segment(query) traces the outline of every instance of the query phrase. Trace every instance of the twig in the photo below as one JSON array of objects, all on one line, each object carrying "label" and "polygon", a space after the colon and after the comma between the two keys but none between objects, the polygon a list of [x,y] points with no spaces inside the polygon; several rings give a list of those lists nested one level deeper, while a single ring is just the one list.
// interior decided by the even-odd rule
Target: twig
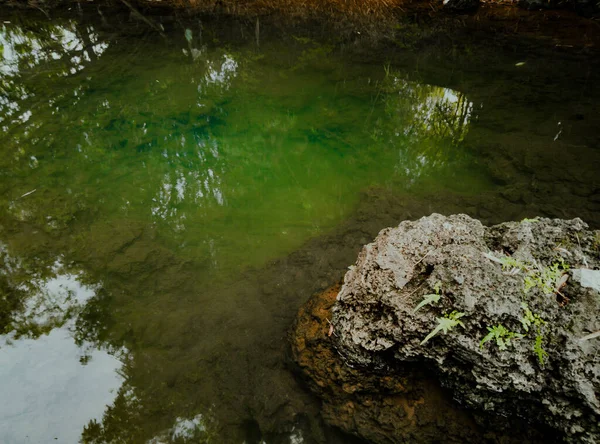
[{"label": "twig", "polygon": [[580,339],[581,341],[585,341],[599,337],[600,337],[600,330],[598,331],[597,331],[581,338]]},{"label": "twig", "polygon": [[414,267],[420,263],[430,254],[434,251],[435,251],[435,249],[431,249],[433,250],[428,251],[420,260],[416,262],[413,266]]},{"label": "twig", "polygon": [[122,4],[123,2],[127,7],[131,9],[132,13],[143,21],[147,24],[152,28],[158,32],[161,36],[166,38],[165,34],[162,31],[160,27],[147,18],[136,9],[126,0],[121,0]]},{"label": "twig", "polygon": [[423,282],[420,283],[422,284],[420,284],[409,294],[409,298],[413,296],[417,291],[419,291],[425,282],[424,280]]},{"label": "twig", "polygon": [[25,193],[18,198],[20,199],[29,195],[33,194],[37,189],[34,189],[30,191]]},{"label": "twig", "polygon": [[562,306],[566,305],[569,301],[570,303],[570,299],[558,290],[557,291],[556,289],[555,294],[560,295],[563,299],[563,303],[559,304]]}]

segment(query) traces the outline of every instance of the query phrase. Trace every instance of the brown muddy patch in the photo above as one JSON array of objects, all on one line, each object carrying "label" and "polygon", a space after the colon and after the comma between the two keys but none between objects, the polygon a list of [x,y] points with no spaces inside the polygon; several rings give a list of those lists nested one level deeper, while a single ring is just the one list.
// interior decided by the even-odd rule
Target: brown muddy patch
[{"label": "brown muddy patch", "polygon": [[340,288],[339,284],[313,296],[300,310],[291,333],[292,353],[302,375],[313,392],[323,400],[322,414],[326,422],[372,442],[390,442],[390,436],[395,437],[394,442],[427,442],[444,437],[449,442],[474,442],[482,438],[481,434],[472,418],[455,407],[448,396],[430,376],[416,369],[405,369],[393,372],[386,369],[379,374],[349,366],[336,350],[332,338],[335,332],[330,329],[331,310]]}]

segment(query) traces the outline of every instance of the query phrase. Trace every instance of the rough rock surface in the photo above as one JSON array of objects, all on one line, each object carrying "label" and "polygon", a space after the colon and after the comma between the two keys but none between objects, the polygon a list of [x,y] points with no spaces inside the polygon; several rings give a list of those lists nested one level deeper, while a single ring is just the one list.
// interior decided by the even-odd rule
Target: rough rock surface
[{"label": "rough rock surface", "polygon": [[[600,442],[600,337],[587,338],[600,329],[600,294],[593,288],[582,287],[572,276],[573,269],[600,269],[600,232],[592,232],[582,220],[537,219],[502,224],[488,228],[466,215],[445,216],[434,214],[415,221],[404,221],[397,227],[382,230],[374,242],[363,247],[356,264],[347,273],[333,309],[332,323],[336,348],[348,365],[376,372],[422,363],[435,371],[443,385],[451,389],[456,400],[478,411],[485,411],[508,418],[524,418],[531,423],[554,428],[569,442]],[[453,317],[456,325],[445,333],[441,331],[426,342],[422,342],[440,321],[448,323]],[[482,344],[490,328],[502,326],[507,332]],[[438,300],[414,310],[427,294],[439,296]]]},{"label": "rough rock surface", "polygon": [[556,442],[552,434],[542,432],[519,420],[508,425],[503,417],[495,423],[463,409],[453,402],[451,393],[442,389],[436,377],[421,366],[404,363],[393,368],[389,365],[384,369],[365,368],[351,365],[338,351],[335,344],[336,332],[331,330],[331,311],[340,288],[336,286],[324,292],[315,294],[299,311],[291,333],[292,352],[294,360],[312,391],[322,400],[321,415],[327,423],[374,443],[459,443],[530,444],[542,442],[548,444]]}]

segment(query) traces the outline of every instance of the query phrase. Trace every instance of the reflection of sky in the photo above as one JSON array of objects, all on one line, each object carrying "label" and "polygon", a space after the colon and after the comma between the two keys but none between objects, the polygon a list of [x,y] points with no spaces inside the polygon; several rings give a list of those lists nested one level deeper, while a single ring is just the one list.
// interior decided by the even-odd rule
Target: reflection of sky
[{"label": "reflection of sky", "polygon": [[[164,431],[157,436],[147,441],[147,444],[167,444],[173,442],[195,443],[198,442],[198,436],[210,436],[210,420],[207,420],[201,413],[191,418],[184,418],[180,417],[176,418],[173,426],[169,429]],[[287,442],[290,444],[301,444],[305,443],[301,428],[292,427],[286,441],[279,439],[276,442]],[[266,441],[261,439],[260,444],[270,444]],[[245,440],[242,444],[246,443]]]},{"label": "reflection of sky", "polygon": [[[223,62],[219,66],[219,62],[209,62],[208,67],[208,72],[205,77],[205,82],[208,84],[217,84],[226,89],[229,87],[231,80],[237,73],[238,64],[233,58],[226,54],[225,53]],[[200,85],[199,90],[200,92]]]},{"label": "reflection of sky", "polygon": [[227,204],[222,187],[222,176],[224,172],[224,163],[220,158],[219,147],[216,139],[211,137],[206,138],[196,135],[188,140],[183,137],[181,141],[183,152],[190,150],[195,151],[202,168],[188,168],[185,156],[176,151],[165,148],[162,155],[176,169],[163,175],[160,186],[152,199],[151,214],[155,218],[173,222],[173,227],[179,230],[184,229],[185,214],[180,211],[179,205],[185,202],[194,204],[195,208],[199,208],[211,205],[223,206]]},{"label": "reflection of sky", "polygon": [[[14,339],[7,335],[0,337],[0,392],[3,398],[12,401],[0,403],[0,443],[51,443],[58,442],[73,443],[78,441],[84,426],[92,419],[101,420],[106,405],[112,402],[122,381],[118,373],[121,363],[118,359],[104,351],[94,349],[91,344],[76,345],[70,329],[74,325],[72,321],[36,339],[24,338]],[[41,290],[28,300],[26,312],[32,322],[43,324],[58,311],[63,312],[70,308],[82,305],[95,294],[91,287],[82,286],[72,274],[58,274],[54,278],[34,284]],[[83,366],[80,360],[84,354],[85,349],[87,364]],[[57,263],[55,270],[61,266]]]},{"label": "reflection of sky", "polygon": [[[55,317],[61,317],[72,307],[81,306],[94,295],[94,289],[84,286],[79,283],[76,276],[71,274],[57,274],[56,276],[45,281],[37,282],[37,278],[33,280],[34,285],[39,288],[39,292],[28,300],[26,304],[26,309],[22,319],[27,322],[34,322],[41,325],[48,324]],[[61,269],[61,263],[57,261],[54,267],[54,271],[57,272]]]},{"label": "reflection of sky", "polygon": [[[50,35],[50,40],[40,38],[34,34],[24,32],[18,27],[4,25],[0,26],[0,78],[7,82],[19,75],[19,71],[24,68],[32,69],[39,66],[43,63],[62,59],[69,64],[62,66],[53,73],[60,76],[68,76],[76,73],[85,67],[85,63],[90,62],[92,57],[99,57],[108,47],[108,43],[99,41],[98,35],[92,29],[84,29],[91,45],[86,47],[80,36],[76,33],[75,21],[65,25],[52,25]],[[10,99],[6,94],[0,94],[0,121],[4,120],[2,114],[9,116],[16,114],[20,108],[19,103]],[[27,99],[31,94],[20,85],[10,84],[11,94],[21,100]],[[19,117],[19,121],[26,122],[31,116],[31,111],[25,110]],[[2,130],[7,131],[8,127],[4,126]]]},{"label": "reflection of sky", "polygon": [[[71,52],[84,50],[84,44],[75,32],[75,26],[74,22],[66,26],[54,25],[50,36],[52,40],[63,53],[55,51],[48,51],[44,46],[44,42],[38,38],[23,32],[18,28],[10,28],[5,25],[0,27],[0,44],[3,48],[2,59],[0,66],[0,74],[16,74],[19,70],[21,61],[28,60],[27,65],[31,68],[43,62],[51,59],[56,60],[60,59],[62,55]],[[85,61],[91,61],[87,51],[93,51],[96,56],[101,54],[108,48],[108,43],[98,42],[98,35],[91,31],[88,35],[93,46],[85,50],[82,54]],[[77,70],[83,68],[81,55],[72,55],[71,60],[75,66],[69,72],[74,73],[73,69],[77,66]],[[17,48],[27,44],[28,50],[23,53],[18,52]]]},{"label": "reflection of sky", "polygon": [[166,444],[175,440],[182,440],[185,442],[194,438],[197,432],[206,432],[206,426],[204,422],[203,414],[199,414],[190,419],[180,417],[176,418],[174,426],[172,428],[149,440],[147,444]]},{"label": "reflection of sky", "polygon": [[74,342],[68,330],[61,327],[36,340],[24,339],[14,341],[13,346],[0,348],[0,391],[3,400],[0,404],[0,443],[77,443],[84,426],[92,419],[101,420],[106,405],[112,402],[122,381],[117,372],[121,364],[116,358],[103,351],[95,350],[90,353],[91,358],[85,366],[80,363],[81,350]]}]

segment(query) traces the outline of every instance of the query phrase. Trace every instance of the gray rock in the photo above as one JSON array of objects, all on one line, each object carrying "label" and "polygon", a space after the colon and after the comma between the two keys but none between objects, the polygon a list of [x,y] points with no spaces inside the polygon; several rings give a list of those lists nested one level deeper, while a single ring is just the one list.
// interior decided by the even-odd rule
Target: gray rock
[{"label": "gray rock", "polygon": [[[333,318],[338,350],[350,364],[380,369],[412,361],[425,362],[436,370],[443,384],[453,390],[455,398],[465,405],[497,415],[523,417],[535,423],[552,427],[563,433],[567,442],[600,442],[600,338],[580,339],[600,329],[600,294],[596,285],[589,288],[573,278],[570,268],[586,269],[578,275],[597,276],[600,262],[596,233],[580,220],[537,219],[502,224],[488,228],[466,215],[445,216],[434,214],[416,221],[404,221],[397,227],[382,230],[374,242],[363,247],[356,264],[347,273],[333,310]],[[439,323],[456,325],[422,343]],[[415,311],[426,295],[434,295],[432,302]],[[491,332],[497,332],[499,337],[480,343]]]}]

